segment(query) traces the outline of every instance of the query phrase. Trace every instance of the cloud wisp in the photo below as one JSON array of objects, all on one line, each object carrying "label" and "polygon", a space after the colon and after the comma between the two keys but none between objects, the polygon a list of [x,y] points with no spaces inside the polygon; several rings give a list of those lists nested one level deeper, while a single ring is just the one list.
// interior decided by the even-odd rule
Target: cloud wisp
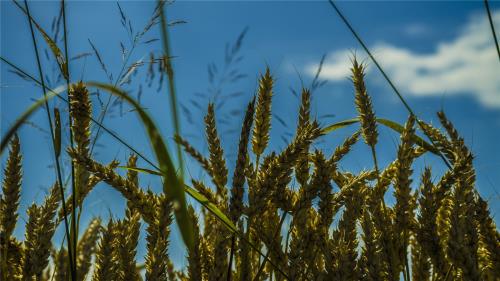
[{"label": "cloud wisp", "polygon": [[[500,108],[500,66],[494,45],[491,32],[487,18],[483,15],[475,15],[466,23],[457,37],[447,42],[441,42],[435,47],[433,52],[427,53],[420,53],[413,51],[409,48],[400,47],[385,43],[378,43],[371,47],[375,56],[384,69],[403,92],[415,96],[432,96],[445,94],[449,95],[471,95],[487,107]],[[333,81],[344,81],[349,74],[351,51],[347,50],[339,50],[330,54],[324,64],[321,78]],[[311,64],[305,67],[308,74],[314,75],[317,69],[318,64]],[[500,10],[492,14],[494,22],[500,23]],[[376,69],[372,67],[368,71]]]}]

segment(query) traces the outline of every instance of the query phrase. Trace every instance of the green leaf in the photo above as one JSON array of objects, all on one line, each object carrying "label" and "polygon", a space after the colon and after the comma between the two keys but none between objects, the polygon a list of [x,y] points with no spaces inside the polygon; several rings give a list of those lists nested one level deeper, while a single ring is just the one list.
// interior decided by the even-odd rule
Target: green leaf
[{"label": "green leaf", "polygon": [[[412,137],[413,142],[420,146],[426,150],[431,152],[434,154],[439,155],[439,153],[437,149],[431,144],[427,142],[417,135],[415,133]],[[404,130],[404,126],[393,121],[386,119],[381,118],[377,118],[377,122],[394,130],[402,134]]]},{"label": "green leaf", "polygon": [[185,185],[184,189],[190,196],[201,204],[224,223],[232,233],[236,233],[237,232],[237,228],[236,227],[228,217],[215,205],[208,200],[208,199],[193,188],[189,186]]},{"label": "green leaf", "polygon": [[[236,227],[230,219],[215,205],[208,200],[205,196],[200,193],[195,189],[187,185],[184,185],[184,190],[194,199],[201,204],[206,208],[213,214],[221,220],[228,228],[233,233],[237,231]],[[145,173],[158,176],[163,176],[163,174],[159,172],[153,170],[142,168],[123,166],[118,167],[138,172]]]},{"label": "green leaf", "polygon": [[161,174],[166,178],[163,182],[163,190],[167,196],[173,200],[175,206],[174,211],[175,217],[185,244],[191,250],[194,245],[194,240],[193,227],[188,213],[182,179],[178,177],[171,158],[164,141],[159,131],[151,118],[134,99],[130,97],[127,93],[112,85],[96,82],[88,82],[87,86],[99,88],[121,98],[132,106],[138,114],[146,130],[159,165]]},{"label": "green leaf", "polygon": [[343,128],[348,126],[359,122],[359,118],[354,118],[352,119],[346,120],[339,122],[333,124],[326,127],[322,130],[323,134],[327,134],[339,129]]},{"label": "green leaf", "polygon": [[60,155],[61,149],[61,126],[60,113],[58,108],[56,106],[54,109],[55,124],[54,141],[54,148],[56,153],[56,157],[57,159]]},{"label": "green leaf", "polygon": [[156,171],[144,168],[133,167],[123,166],[118,166],[118,168],[126,169],[129,170],[137,172],[146,173],[159,176],[164,176],[161,173]]},{"label": "green leaf", "polygon": [[47,94],[46,96],[38,100],[27,109],[16,121],[9,129],[1,141],[0,150],[0,156],[4,150],[7,146],[10,140],[10,139],[23,123],[25,123],[32,114],[40,107],[44,105],[46,100],[48,101],[55,96],[59,95],[62,92],[66,90],[66,86],[61,86]]},{"label": "green leaf", "polygon": [[[322,131],[325,135],[339,129],[346,127],[359,122],[359,118],[354,118],[335,123],[324,128]],[[388,119],[381,118],[377,118],[376,121],[380,124],[385,126],[401,134],[404,130],[404,126]],[[412,136],[412,140],[418,145],[425,149],[425,150],[437,155],[439,155],[438,150],[432,145],[424,140],[420,137],[415,134]]]}]

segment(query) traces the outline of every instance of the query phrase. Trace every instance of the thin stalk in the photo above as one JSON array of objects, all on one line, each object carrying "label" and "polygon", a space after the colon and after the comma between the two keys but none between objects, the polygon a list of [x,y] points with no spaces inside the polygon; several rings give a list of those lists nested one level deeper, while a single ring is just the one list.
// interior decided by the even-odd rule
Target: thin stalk
[{"label": "thin stalk", "polygon": [[[50,129],[50,133],[53,146],[54,155],[57,174],[57,180],[62,200],[62,206],[64,214],[65,235],[69,237],[69,227],[67,219],[67,212],[65,196],[62,181],[62,176],[59,159],[59,156],[56,150],[54,131],[51,115],[46,93],[46,88],[38,50],[38,48],[35,36],[29,8],[28,5],[27,0],[24,0],[25,8],[27,13],[27,17],[29,24],[32,40],[34,47],[37,63],[37,65],[41,83],[43,95],[45,99],[45,107],[49,124]],[[70,269],[72,278],[73,278],[75,269],[73,259],[71,256],[71,245],[68,239],[68,252],[70,256],[69,262],[70,264]]]},{"label": "thin stalk", "polygon": [[493,37],[497,52],[499,60],[500,62],[500,49],[494,26],[493,20],[491,14],[490,8],[489,5],[488,0],[484,0],[484,2],[486,10],[488,16],[489,22]]},{"label": "thin stalk", "polygon": [[[72,277],[75,281],[77,277],[77,267],[76,263],[77,251],[77,237],[76,212],[76,207],[78,192],[76,189],[75,174],[75,166],[72,160],[71,163],[72,202],[72,206],[71,233],[71,237],[73,248],[73,260],[75,264]],[[66,75],[65,75],[67,87],[68,95],[68,109],[71,113],[71,98],[69,93],[70,87],[70,77],[69,64],[68,47],[67,32],[66,9],[65,0],[61,0],[62,8],[63,25],[64,39],[64,49],[66,66]],[[71,114],[68,114],[69,128],[70,144],[71,148],[74,148],[73,134],[71,129],[72,125],[72,121]]]},{"label": "thin stalk", "polygon": [[[266,264],[267,259],[271,251],[268,249],[264,260],[261,264],[256,275],[253,280],[256,281],[258,281],[260,276],[261,275]],[[277,237],[280,232],[282,226],[286,217],[287,212],[284,212],[282,216],[279,224],[273,236],[274,239],[277,238]]]},{"label": "thin stalk", "polygon": [[[131,50],[127,53],[127,56],[122,66],[118,76],[117,76],[114,84],[115,88],[120,80],[120,78],[123,74],[124,69],[130,58],[135,48],[135,42],[132,46]],[[103,123],[108,109],[111,102],[113,96],[111,95],[110,94],[107,101],[103,110],[102,110],[98,119],[99,123]],[[100,125],[97,129],[96,134],[92,142],[92,144],[90,150],[90,154],[92,154],[94,148],[100,133],[101,128]]]},{"label": "thin stalk", "polygon": [[371,151],[374,164],[375,169],[377,176],[377,184],[379,184],[380,178],[380,174],[379,170],[378,163],[376,155],[375,146],[373,145],[371,145]]},{"label": "thin stalk", "polygon": [[[165,70],[168,77],[169,84],[170,100],[170,104],[175,132],[176,135],[180,135],[180,124],[178,116],[177,103],[175,82],[174,77],[174,72],[172,64],[170,59],[171,57],[169,37],[168,36],[168,29],[165,11],[163,6],[160,6],[161,34],[162,38],[164,53],[163,60],[165,64]],[[183,163],[182,150],[180,144],[176,144],[178,161],[179,162],[180,174],[181,179],[185,178],[184,177],[184,167]],[[162,0],[158,0],[159,6]]]},{"label": "thin stalk", "polygon": [[[97,120],[91,117],[91,121],[100,128],[107,133],[113,138],[129,149],[135,154],[157,170],[159,171],[159,167],[147,158],[137,150],[128,144],[118,135],[103,125]],[[18,67],[8,60],[1,56],[0,55],[0,60],[7,64],[13,68],[17,71],[21,73],[31,80],[37,84],[41,86],[41,81],[40,81],[29,74],[22,69]],[[63,97],[59,95],[55,96],[64,102],[68,104],[68,100]],[[52,89],[48,87],[46,89],[52,93],[56,92]]]},{"label": "thin stalk", "polygon": [[[372,54],[364,42],[361,38],[353,28],[347,19],[342,13],[333,0],[328,0],[330,4],[334,9],[338,15],[341,19],[369,56],[390,86],[396,94],[404,106],[410,114],[410,115],[414,116],[420,128],[423,132],[428,138],[433,146],[436,146],[433,140],[426,133],[422,128],[422,124],[420,120],[414,112],[398,90]],[[437,151],[440,157],[448,168],[448,169],[452,169],[451,165],[441,152],[442,151]]]}]

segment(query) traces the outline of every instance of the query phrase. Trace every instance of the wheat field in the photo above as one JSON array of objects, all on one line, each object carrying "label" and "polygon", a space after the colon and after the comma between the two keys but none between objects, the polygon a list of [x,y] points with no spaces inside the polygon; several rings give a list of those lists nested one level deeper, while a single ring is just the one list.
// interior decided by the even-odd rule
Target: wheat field
[{"label": "wheat field", "polygon": [[[165,280],[219,281],[224,280],[382,280],[393,281],[500,280],[500,234],[485,199],[477,191],[473,153],[443,110],[436,113],[441,126],[426,122],[410,111],[405,124],[377,117],[365,78],[367,65],[355,56],[351,57],[350,77],[354,99],[352,105],[359,116],[326,127],[311,115],[311,88],[301,88],[299,114],[294,119],[294,135],[282,150],[275,151],[270,148],[276,77],[270,68],[261,70],[254,95],[247,103],[239,133],[233,174],[229,172],[228,151],[224,151],[216,114],[217,103],[209,102],[203,122],[207,153],[203,153],[180,133],[174,81],[168,43],[164,47],[164,57],[151,57],[151,63],[167,81],[172,105],[169,111],[173,119],[175,150],[172,154],[153,117],[128,93],[115,84],[72,80],[67,65],[67,56],[48,35],[43,37],[56,57],[63,80],[61,88],[51,89],[42,84],[44,96],[16,120],[2,140],[2,153],[8,153],[3,175],[0,210],[0,280],[108,281]],[[19,138],[16,132],[37,108],[45,110],[49,120],[57,178],[42,203],[28,207],[24,239],[14,237],[24,179],[31,176],[23,172],[23,144],[31,140]],[[112,133],[102,122],[99,112],[94,112],[90,90],[96,88],[118,98],[133,108],[143,125],[155,159],[149,159],[131,148],[128,159],[116,159],[108,163],[99,162],[92,154],[97,130]],[[98,184],[104,184],[117,191],[127,202],[123,217],[112,216],[106,220],[96,217],[87,225],[80,224],[83,203]],[[400,135],[389,165],[379,166],[377,150],[380,130],[391,130]],[[371,168],[356,172],[341,168],[342,160],[360,145],[366,145]],[[347,126],[360,127],[330,154],[314,145],[321,136],[334,135]],[[414,170],[414,162],[425,155],[441,160],[450,168],[442,174],[429,164],[421,173]],[[169,42],[168,26],[165,22],[163,2],[159,3],[145,32],[159,23],[164,42]],[[183,243],[186,249],[186,267],[176,268],[168,251],[170,243]],[[194,159],[208,176],[208,180],[185,174],[183,157]],[[67,122],[62,121],[58,108],[49,108],[47,101],[53,98],[65,99],[69,114]],[[162,191],[155,192],[140,180],[140,174],[161,178]],[[62,157],[69,157],[70,180],[64,180],[61,175]],[[137,250],[141,237],[145,237],[146,254],[139,258]],[[61,143],[61,132],[65,130],[70,132],[71,142],[66,146]],[[178,226],[182,239],[171,240],[173,223]],[[55,241],[54,234],[58,228],[64,229],[64,241]],[[148,168],[137,166],[139,158],[151,164]],[[32,18],[30,22],[39,33],[46,34]],[[26,1],[26,6],[17,5],[31,18]],[[186,197],[192,198],[197,205],[188,203]],[[119,76],[128,78],[130,69]]]}]

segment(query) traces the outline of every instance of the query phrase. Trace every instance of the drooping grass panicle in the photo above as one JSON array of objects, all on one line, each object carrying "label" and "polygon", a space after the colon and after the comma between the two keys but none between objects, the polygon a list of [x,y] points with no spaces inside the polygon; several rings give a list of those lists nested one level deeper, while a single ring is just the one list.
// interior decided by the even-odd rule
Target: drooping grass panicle
[{"label": "drooping grass panicle", "polygon": [[252,148],[255,155],[261,155],[268,144],[269,140],[269,136],[271,124],[271,105],[273,93],[273,87],[274,81],[271,75],[268,67],[265,74],[260,77],[258,93],[257,94],[257,104],[256,106],[254,123],[252,139]]},{"label": "drooping grass panicle", "polygon": [[193,158],[198,161],[198,162],[205,171],[212,177],[212,169],[209,160],[204,157],[201,153],[192,146],[191,146],[187,140],[178,135],[176,135],[174,139],[176,143],[180,144],[184,149],[184,151],[190,155]]}]

